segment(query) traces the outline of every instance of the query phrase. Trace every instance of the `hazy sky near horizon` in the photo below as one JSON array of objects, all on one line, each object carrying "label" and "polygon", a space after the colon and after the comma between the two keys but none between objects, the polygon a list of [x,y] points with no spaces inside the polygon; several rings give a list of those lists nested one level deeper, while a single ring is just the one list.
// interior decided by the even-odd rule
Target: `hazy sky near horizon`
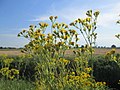
[{"label": "hazy sky near horizon", "polygon": [[[99,46],[110,46],[113,44],[117,45],[115,46],[120,46],[120,42],[116,37],[115,39],[115,34],[120,33],[120,25],[116,24],[116,22],[119,18],[120,19],[119,15],[120,13],[120,0],[0,0],[0,46],[7,47],[22,47],[29,42],[26,39],[22,38],[18,38],[17,35],[22,29],[26,29],[28,28],[30,24],[38,25],[39,22],[49,22],[49,16],[53,15],[54,16],[58,16],[58,21],[60,22],[64,22],[68,24],[78,18],[85,17],[85,15],[86,11],[91,9],[92,10],[94,11],[99,10],[100,12],[100,14],[98,18],[98,23],[96,32],[98,33],[97,42],[95,43]],[[84,41],[82,37],[80,37],[80,44],[83,45],[84,43]]]}]

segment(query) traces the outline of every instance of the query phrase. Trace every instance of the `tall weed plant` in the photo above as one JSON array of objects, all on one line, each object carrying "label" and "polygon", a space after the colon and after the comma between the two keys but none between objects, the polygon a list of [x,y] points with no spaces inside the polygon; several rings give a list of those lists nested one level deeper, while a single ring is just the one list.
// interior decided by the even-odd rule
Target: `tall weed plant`
[{"label": "tall weed plant", "polygon": [[[25,47],[22,52],[29,54],[35,59],[33,60],[37,60],[37,64],[35,68],[36,72],[34,75],[35,77],[35,83],[37,86],[37,90],[106,90],[107,88],[106,83],[104,82],[96,82],[93,76],[93,69],[92,71],[93,66],[89,67],[88,62],[90,60],[92,60],[94,51],[92,47],[95,45],[97,34],[95,31],[97,27],[97,20],[99,13],[99,11],[92,12],[94,11],[90,10],[86,12],[87,17],[84,19],[80,18],[76,20],[68,25],[64,23],[59,23],[56,21],[58,17],[56,16],[50,16],[49,18],[52,24],[51,25],[51,33],[46,34],[46,29],[48,28],[48,24],[40,21],[39,26],[30,25],[29,29],[28,30],[24,30],[17,35],[23,37],[24,37],[29,40],[29,42]],[[65,54],[66,50],[73,48],[77,48],[79,47],[78,43],[79,39],[79,34],[83,36],[86,43],[84,47],[74,51],[75,57],[73,60],[66,60],[65,58]],[[73,28],[77,28],[80,32],[75,31]],[[70,26],[71,26],[73,27],[72,30]]]}]

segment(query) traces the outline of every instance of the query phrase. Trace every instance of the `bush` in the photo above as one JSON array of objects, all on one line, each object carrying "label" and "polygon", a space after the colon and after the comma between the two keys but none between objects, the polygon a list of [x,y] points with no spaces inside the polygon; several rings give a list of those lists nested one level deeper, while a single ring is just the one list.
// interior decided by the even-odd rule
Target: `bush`
[{"label": "bush", "polygon": [[101,81],[106,82],[109,86],[113,87],[117,87],[120,88],[119,84],[118,86],[118,82],[120,79],[120,68],[117,62],[113,61],[111,61],[103,59],[99,59],[95,61],[94,62],[93,67],[94,65],[93,70],[94,70],[93,74],[96,80],[97,81]]},{"label": "bush", "polygon": [[[23,79],[33,81],[35,80],[34,73],[35,75],[35,68],[37,64],[36,62],[38,61],[34,60],[31,56],[31,58],[28,56],[17,56],[11,57],[5,56],[6,57],[4,58],[3,59],[4,56],[1,56],[0,55],[1,60],[0,61],[0,68],[1,70],[4,66],[5,68],[4,60],[5,58],[11,58],[14,60],[10,63],[9,64],[8,70],[9,68],[9,70],[14,69],[19,70],[19,79]],[[1,79],[2,77],[2,75],[0,75]]]}]

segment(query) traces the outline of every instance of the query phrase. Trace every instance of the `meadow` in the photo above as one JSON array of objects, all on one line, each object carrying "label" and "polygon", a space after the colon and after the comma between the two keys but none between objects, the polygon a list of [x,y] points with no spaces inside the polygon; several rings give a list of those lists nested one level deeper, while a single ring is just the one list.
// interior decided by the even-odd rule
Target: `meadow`
[{"label": "meadow", "polygon": [[[97,48],[93,48],[95,45],[97,37],[97,33],[95,32],[97,27],[97,19],[99,15],[100,12],[98,11],[93,12],[92,10],[88,10],[86,13],[87,17],[83,19],[79,18],[68,25],[64,23],[59,23],[56,21],[58,17],[56,16],[50,16],[49,18],[51,22],[51,28],[47,23],[41,22],[40,21],[39,26],[31,25],[30,25],[28,30],[22,30],[19,34],[18,32],[18,37],[23,37],[29,40],[29,43],[25,45],[21,52],[18,50],[0,50],[0,86],[2,90],[119,90],[120,88],[120,49],[111,48],[111,49],[102,48],[102,49]],[[86,43],[83,47],[80,47],[78,43],[80,40],[79,35],[80,33],[83,37]],[[46,28],[50,28],[51,32],[52,33],[45,33],[46,29]],[[119,33],[116,38],[120,37]],[[75,30],[78,29],[79,33]]]}]

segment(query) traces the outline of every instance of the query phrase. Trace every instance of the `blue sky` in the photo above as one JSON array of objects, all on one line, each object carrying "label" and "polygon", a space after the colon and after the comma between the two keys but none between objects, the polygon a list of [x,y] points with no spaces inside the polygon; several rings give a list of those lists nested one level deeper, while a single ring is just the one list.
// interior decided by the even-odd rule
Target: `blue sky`
[{"label": "blue sky", "polygon": [[[22,29],[27,29],[31,23],[36,25],[40,22],[42,21],[48,22],[48,17],[52,15],[55,16],[56,14],[59,18],[58,19],[59,22],[64,22],[68,24],[78,18],[85,17],[85,12],[88,10],[92,9],[93,11],[98,10],[100,11],[100,15],[98,19],[98,27],[96,31],[98,33],[97,42],[96,44],[99,46],[110,46],[113,44],[117,45],[115,46],[120,46],[120,42],[116,37],[115,39],[115,34],[120,33],[120,25],[117,25],[116,22],[119,18],[120,19],[119,15],[120,13],[120,0],[0,0],[0,46],[7,47],[9,46],[14,47],[22,47],[29,42],[25,39],[23,38],[18,38],[17,35]],[[83,38],[81,36],[80,42],[81,46],[84,42]]]}]

